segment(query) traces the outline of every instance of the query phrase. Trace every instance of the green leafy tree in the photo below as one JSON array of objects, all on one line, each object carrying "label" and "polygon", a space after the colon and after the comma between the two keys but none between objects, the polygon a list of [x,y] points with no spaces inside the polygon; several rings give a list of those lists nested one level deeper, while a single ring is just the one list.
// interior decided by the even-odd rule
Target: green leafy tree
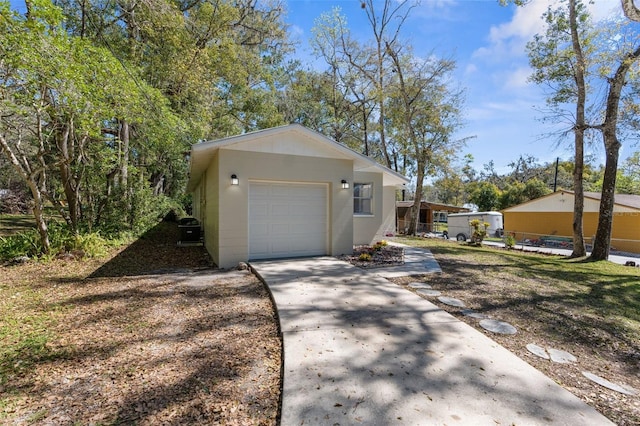
[{"label": "green leafy tree", "polygon": [[[380,147],[383,164],[392,169],[399,170],[398,156],[400,149],[394,149],[387,136],[387,115],[386,104],[390,95],[388,89],[390,80],[395,78],[393,60],[390,53],[394,51],[398,53],[401,29],[410,12],[414,6],[407,0],[394,1],[388,0],[379,3],[374,0],[363,0],[362,5],[372,32],[372,43],[368,46],[364,47],[352,41],[343,44],[344,52],[349,63],[362,79],[367,81],[370,85],[369,91],[372,95],[372,101],[375,106],[374,114],[377,118],[377,128],[376,137]],[[360,99],[364,106],[365,99]]]},{"label": "green leafy tree", "polygon": [[602,123],[598,126],[602,131],[606,158],[600,204],[598,224],[590,260],[607,260],[611,244],[611,235],[618,164],[621,144],[619,136],[622,127],[625,123],[620,121],[625,115],[625,110],[635,103],[625,89],[629,88],[628,79],[635,76],[640,55],[640,44],[637,40],[637,33],[625,23],[616,23],[603,38],[602,59],[598,73],[604,77],[608,87]]},{"label": "green leafy tree", "polygon": [[[34,201],[34,214],[45,254],[50,250],[46,221],[43,214],[45,201],[52,203],[64,218],[73,232],[77,232],[81,224],[97,218],[95,203],[114,202],[114,198],[103,194],[104,188],[111,186],[109,166],[120,168],[123,141],[104,129],[115,123],[135,123],[140,128],[158,126],[155,138],[151,133],[144,134],[149,144],[174,135],[175,123],[171,119],[171,114],[157,114],[165,98],[147,86],[105,49],[93,45],[90,40],[70,35],[62,26],[62,16],[60,10],[48,1],[28,4],[27,14],[23,16],[11,11],[7,3],[2,3],[0,62],[2,80],[0,131],[0,145],[6,157],[29,187]],[[145,151],[140,146],[135,155],[142,155]],[[120,195],[128,196],[127,190],[121,190]]]},{"label": "green leafy tree", "polygon": [[[591,39],[594,32],[589,15],[583,3],[579,0],[568,0],[567,3],[553,10],[549,9],[542,17],[548,25],[545,35],[537,35],[527,47],[531,64],[534,68],[533,81],[551,88],[547,100],[550,110],[549,116],[554,120],[566,120],[574,136],[574,164],[573,173],[574,205],[573,228],[573,257],[581,257],[587,255],[583,234],[584,191],[583,184],[585,132],[589,129],[586,116],[587,96],[587,83],[591,54],[593,47]],[[569,115],[565,110],[567,104],[573,104],[576,111]]]},{"label": "green leafy tree", "polygon": [[548,188],[547,184],[536,178],[534,178],[524,183],[520,182],[516,182],[507,185],[500,195],[499,206],[500,210],[516,205],[550,194],[551,190]]},{"label": "green leafy tree", "polygon": [[447,59],[437,59],[432,55],[427,61],[414,57],[409,49],[403,55],[401,49],[395,50],[389,45],[387,54],[392,58],[396,77],[393,87],[397,94],[388,100],[388,111],[392,133],[403,155],[410,160],[410,166],[416,177],[415,202],[411,209],[408,234],[413,235],[417,232],[420,204],[423,194],[424,179],[428,175],[436,175],[437,165],[446,163],[448,157],[465,142],[461,140],[452,140],[452,135],[462,124],[460,116],[463,98],[462,93],[449,86],[450,76],[455,68],[455,62]]},{"label": "green leafy tree", "polygon": [[619,178],[617,187],[619,193],[640,195],[640,151],[636,151],[624,161]]},{"label": "green leafy tree", "polygon": [[[622,166],[618,169],[618,175],[616,181],[616,193],[625,194],[631,194],[640,195],[640,152],[635,152],[623,162]],[[600,168],[599,173],[594,174],[595,179],[591,184],[593,187],[592,191],[598,191],[602,186],[604,175],[604,170]]]},{"label": "green leafy tree", "polygon": [[495,184],[488,182],[473,182],[467,185],[467,192],[469,193],[468,200],[471,203],[476,205],[479,211],[491,211],[497,209],[500,205],[501,192]]},{"label": "green leafy tree", "polygon": [[[356,124],[362,116],[365,128],[368,124],[370,113],[362,115],[362,111],[372,111],[372,107],[367,104],[368,93],[362,93],[358,88],[360,78],[357,72],[351,65],[345,52],[353,44],[350,38],[346,17],[342,15],[339,8],[335,8],[330,12],[324,13],[315,22],[311,44],[317,57],[324,59],[329,68],[323,74],[325,82],[322,103],[328,110],[327,119],[322,132],[335,140],[353,147],[360,144],[359,128]],[[365,156],[368,149],[368,136],[365,130],[364,135],[364,146]]]}]

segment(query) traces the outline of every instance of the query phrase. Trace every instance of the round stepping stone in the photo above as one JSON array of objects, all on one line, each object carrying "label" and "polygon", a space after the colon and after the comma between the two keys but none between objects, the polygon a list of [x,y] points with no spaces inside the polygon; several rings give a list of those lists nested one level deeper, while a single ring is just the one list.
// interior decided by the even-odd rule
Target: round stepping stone
[{"label": "round stepping stone", "polygon": [[515,327],[514,327],[508,323],[501,321],[490,319],[485,319],[480,321],[480,326],[489,331],[500,334],[507,334],[509,335],[516,334],[517,331]]},{"label": "round stepping stone", "polygon": [[458,299],[444,296],[437,297],[440,302],[447,305],[461,308],[465,306],[464,302]]},{"label": "round stepping stone", "polygon": [[433,287],[432,286],[426,283],[420,282],[412,282],[408,284],[408,287],[415,290],[420,289],[430,289]]},{"label": "round stepping stone", "polygon": [[637,394],[636,390],[632,388],[614,383],[611,382],[601,377],[596,375],[589,372],[583,371],[582,374],[589,379],[598,384],[602,386],[620,393],[633,396]]},{"label": "round stepping stone", "polygon": [[562,363],[572,363],[577,361],[577,358],[575,356],[568,352],[551,348],[548,348],[548,352],[550,356],[551,362]]},{"label": "round stepping stone", "polygon": [[429,297],[433,297],[440,296],[441,294],[441,292],[436,290],[428,289],[420,289],[416,291],[418,294]]},{"label": "round stepping stone", "polygon": [[471,309],[465,309],[461,311],[462,314],[469,317],[477,319],[485,319],[489,318],[489,316],[485,314],[475,311]]},{"label": "round stepping stone", "polygon": [[537,345],[533,344],[527,344],[526,347],[528,351],[537,356],[544,359],[549,360],[550,358],[545,349]]}]

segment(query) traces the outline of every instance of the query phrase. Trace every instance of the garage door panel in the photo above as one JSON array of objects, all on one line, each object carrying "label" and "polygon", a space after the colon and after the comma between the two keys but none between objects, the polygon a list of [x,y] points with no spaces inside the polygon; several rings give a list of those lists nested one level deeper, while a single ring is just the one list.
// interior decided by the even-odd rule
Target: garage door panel
[{"label": "garage door panel", "polygon": [[313,217],[322,217],[325,215],[319,215],[316,210],[324,208],[324,205],[314,204],[296,204],[290,206],[290,214],[294,216],[303,218],[308,216]]},{"label": "garage door panel", "polygon": [[249,258],[254,259],[319,255],[326,254],[327,250],[327,184],[304,184],[251,182],[249,188]]},{"label": "garage door panel", "polygon": [[254,224],[252,228],[252,230],[254,237],[260,237],[264,238],[268,237],[269,233],[269,226],[270,225],[261,223],[259,224]]},{"label": "garage door panel", "polygon": [[280,198],[288,199],[290,196],[291,191],[291,187],[289,185],[285,184],[272,184],[271,189],[271,196],[275,198],[282,197]]},{"label": "garage door panel", "polygon": [[266,239],[262,240],[254,240],[252,244],[252,248],[256,256],[267,256],[270,252],[269,241]]},{"label": "garage door panel", "polygon": [[271,210],[271,214],[275,217],[281,216],[286,217],[288,217],[290,212],[289,205],[275,204],[273,204]]},{"label": "garage door panel", "polygon": [[271,226],[271,231],[270,235],[277,235],[289,233],[289,225],[286,223],[276,223]]},{"label": "garage door panel", "polygon": [[306,223],[302,223],[298,224],[290,224],[289,232],[300,235],[307,235],[317,237],[324,235],[326,230],[322,224]]},{"label": "garage door panel", "polygon": [[250,212],[250,219],[254,218],[258,219],[263,218],[265,218],[269,216],[269,207],[267,203],[263,202],[256,202],[252,207],[251,211]]},{"label": "garage door panel", "polygon": [[267,199],[270,197],[271,189],[270,185],[261,183],[251,183],[251,188],[253,195],[257,198],[262,198]]}]

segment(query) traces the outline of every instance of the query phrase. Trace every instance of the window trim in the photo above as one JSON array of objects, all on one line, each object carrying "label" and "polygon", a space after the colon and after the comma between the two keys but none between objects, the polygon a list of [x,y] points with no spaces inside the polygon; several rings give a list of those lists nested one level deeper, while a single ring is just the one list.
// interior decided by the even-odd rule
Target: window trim
[{"label": "window trim", "polygon": [[[373,182],[354,182],[353,187],[354,188],[353,193],[354,211],[352,215],[360,217],[374,217],[374,187]],[[356,197],[355,192],[356,194],[356,187],[360,185],[370,185],[370,197]],[[356,203],[356,199],[359,200],[369,200],[369,204],[370,210],[367,212],[355,212]]]}]

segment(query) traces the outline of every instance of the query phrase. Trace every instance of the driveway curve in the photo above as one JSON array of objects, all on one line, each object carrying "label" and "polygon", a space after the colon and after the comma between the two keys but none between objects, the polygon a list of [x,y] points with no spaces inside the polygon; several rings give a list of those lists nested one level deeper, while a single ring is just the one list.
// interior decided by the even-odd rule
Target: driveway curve
[{"label": "driveway curve", "polygon": [[613,423],[555,382],[483,334],[413,293],[394,284],[372,271],[363,270],[332,257],[252,262],[251,267],[270,288],[279,316],[284,345],[283,387],[281,425],[335,424],[480,425],[512,424],[541,425],[605,425]]}]

